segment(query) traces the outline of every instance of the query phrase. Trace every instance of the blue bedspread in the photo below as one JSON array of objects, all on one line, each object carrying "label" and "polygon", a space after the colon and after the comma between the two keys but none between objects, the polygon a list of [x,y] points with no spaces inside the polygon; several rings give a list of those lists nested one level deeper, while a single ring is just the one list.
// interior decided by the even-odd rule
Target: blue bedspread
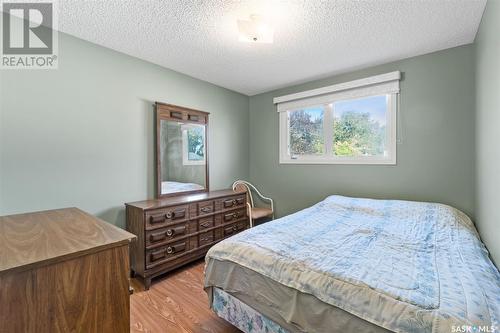
[{"label": "blue bedspread", "polygon": [[249,230],[221,242],[209,251],[207,258],[232,261],[288,286],[313,295],[325,302],[343,309],[375,324],[397,332],[450,332],[464,325],[499,328],[500,306],[500,274],[488,257],[488,253],[478,236],[473,224],[465,214],[451,207],[439,204],[403,201],[361,199],[338,196],[331,196],[310,208]]}]

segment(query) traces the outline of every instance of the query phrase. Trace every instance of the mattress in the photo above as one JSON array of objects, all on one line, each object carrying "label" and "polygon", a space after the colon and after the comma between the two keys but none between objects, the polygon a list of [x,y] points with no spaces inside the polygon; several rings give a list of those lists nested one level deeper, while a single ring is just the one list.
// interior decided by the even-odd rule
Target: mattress
[{"label": "mattress", "polygon": [[[214,262],[229,262],[257,273],[273,282],[312,296],[320,301],[385,329],[397,332],[449,332],[460,327],[494,328],[499,326],[500,306],[500,274],[488,257],[488,253],[469,218],[458,210],[442,204],[387,200],[376,200],[331,196],[316,205],[286,217],[253,228],[223,241],[210,249],[207,255],[207,273]],[[265,308],[274,307],[277,313],[287,313],[276,299]],[[206,288],[218,285],[221,281],[209,280],[207,275]],[[293,323],[283,316],[285,322]]]},{"label": "mattress", "polygon": [[161,191],[162,194],[165,194],[181,192],[187,191],[202,190],[204,189],[204,187],[198,184],[192,183],[187,183],[171,181],[163,181],[161,185],[162,186]]},{"label": "mattress", "polygon": [[[251,308],[279,325],[287,331],[291,333],[313,332],[324,333],[341,332],[388,333],[389,331],[355,316],[337,307],[328,304],[311,295],[283,285],[256,272],[230,261],[221,261],[213,259],[207,261],[205,269],[207,290],[209,297],[209,303],[213,304],[213,297],[218,287],[230,295],[236,298]],[[240,315],[233,309],[232,317],[245,317],[245,315]]]}]

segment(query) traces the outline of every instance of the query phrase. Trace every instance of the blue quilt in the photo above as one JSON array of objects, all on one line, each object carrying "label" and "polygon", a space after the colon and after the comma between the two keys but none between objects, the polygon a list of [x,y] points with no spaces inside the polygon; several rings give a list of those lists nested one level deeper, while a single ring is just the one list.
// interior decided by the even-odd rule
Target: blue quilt
[{"label": "blue quilt", "polygon": [[218,260],[229,260],[255,271],[282,284],[313,295],[325,302],[343,309],[377,325],[398,332],[449,332],[466,327],[499,328],[500,306],[500,274],[489,258],[488,254],[469,218],[460,211],[442,204],[388,200],[375,200],[332,196],[315,205],[296,213],[251,229],[225,240],[211,248],[206,257]]}]

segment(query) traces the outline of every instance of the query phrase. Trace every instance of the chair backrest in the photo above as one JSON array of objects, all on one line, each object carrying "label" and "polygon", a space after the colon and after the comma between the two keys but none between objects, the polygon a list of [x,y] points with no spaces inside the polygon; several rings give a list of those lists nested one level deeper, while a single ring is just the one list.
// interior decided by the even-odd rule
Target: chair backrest
[{"label": "chair backrest", "polygon": [[251,188],[254,188],[254,186],[247,182],[242,180],[238,180],[233,183],[232,189],[238,191],[242,191],[246,192],[247,197],[247,201],[250,203],[251,207],[255,207],[254,204]]}]

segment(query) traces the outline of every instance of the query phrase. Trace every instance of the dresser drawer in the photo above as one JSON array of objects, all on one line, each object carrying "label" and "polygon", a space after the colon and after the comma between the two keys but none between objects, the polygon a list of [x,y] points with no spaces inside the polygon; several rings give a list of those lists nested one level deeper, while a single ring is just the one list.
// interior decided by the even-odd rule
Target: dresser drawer
[{"label": "dresser drawer", "polygon": [[190,239],[186,239],[167,245],[161,247],[146,251],[146,268],[150,268],[167,261],[172,259],[190,250],[192,245],[191,244]]},{"label": "dresser drawer", "polygon": [[228,237],[233,235],[247,228],[248,224],[248,221],[246,220],[244,221],[242,221],[228,225],[224,227],[223,228],[223,233],[224,237]]},{"label": "dresser drawer", "polygon": [[201,231],[202,231],[209,228],[214,227],[215,223],[214,222],[214,216],[209,216],[211,217],[200,218],[198,221],[198,230]]},{"label": "dresser drawer", "polygon": [[168,226],[168,227],[146,231],[146,246],[148,247],[153,246],[164,243],[173,241],[178,238],[192,234],[197,232],[197,225],[195,221],[191,221],[178,224]]},{"label": "dresser drawer", "polygon": [[214,230],[212,230],[207,232],[201,233],[199,235],[199,244],[198,242],[199,247],[209,244],[215,241]]},{"label": "dresser drawer", "polygon": [[214,201],[204,201],[206,202],[202,202],[198,203],[198,209],[197,213],[199,217],[200,216],[213,213],[214,211]]},{"label": "dresser drawer", "polygon": [[226,223],[240,219],[244,217],[246,217],[247,214],[246,209],[239,209],[241,210],[230,211],[232,212],[227,212],[222,214],[222,219],[223,223]]},{"label": "dresser drawer", "polygon": [[189,208],[190,214],[190,218],[197,218],[195,217],[211,214],[215,212],[214,202],[215,201],[212,200],[208,201],[204,201],[196,203],[190,204]]},{"label": "dresser drawer", "polygon": [[216,201],[216,207],[223,209],[228,209],[242,207],[246,205],[246,195],[239,195],[237,196],[224,198]]},{"label": "dresser drawer", "polygon": [[177,206],[154,210],[146,212],[146,226],[145,226],[147,230],[159,228],[166,226],[169,224],[175,223],[187,220],[188,216],[188,205],[182,206]]}]

